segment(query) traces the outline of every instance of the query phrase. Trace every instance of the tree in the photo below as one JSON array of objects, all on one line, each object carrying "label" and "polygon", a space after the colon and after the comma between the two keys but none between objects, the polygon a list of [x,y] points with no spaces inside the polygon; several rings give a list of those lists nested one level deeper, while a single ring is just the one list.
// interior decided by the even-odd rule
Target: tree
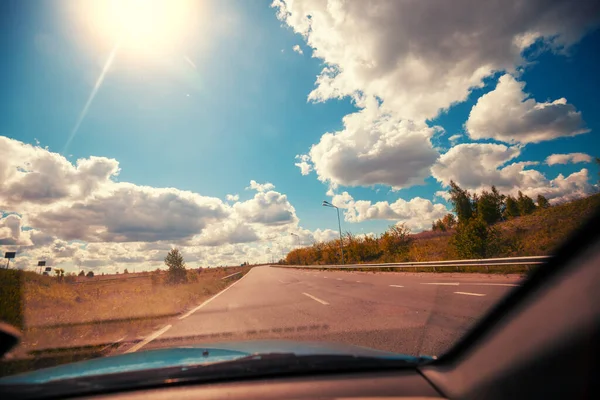
[{"label": "tree", "polygon": [[498,231],[493,227],[488,226],[484,221],[479,219],[473,219],[465,223],[459,223],[455,235],[450,239],[450,243],[455,249],[459,257],[468,259],[479,258],[485,258],[493,256],[495,252],[499,236]]},{"label": "tree", "polygon": [[442,222],[446,229],[454,229],[456,226],[456,222],[457,224],[456,218],[453,214],[449,213],[443,217]]},{"label": "tree", "polygon": [[435,231],[446,231],[446,227],[442,220],[443,219],[439,219],[432,223],[432,230]]},{"label": "tree", "polygon": [[527,215],[532,213],[535,209],[535,204],[531,198],[526,195],[523,195],[521,191],[518,192],[517,203],[520,215]]},{"label": "tree", "polygon": [[510,195],[506,197],[505,204],[504,214],[505,218],[512,218],[517,217],[520,215],[517,201],[514,197]]},{"label": "tree", "polygon": [[386,232],[379,238],[379,245],[384,254],[390,261],[394,261],[397,255],[404,255],[408,253],[411,240],[410,237],[410,229],[403,223],[390,226]]},{"label": "tree", "polygon": [[453,209],[457,216],[459,222],[465,222],[472,218],[474,213],[473,205],[471,196],[468,191],[461,189],[454,181],[450,181],[450,188],[449,192],[450,196],[450,201],[453,205]]},{"label": "tree", "polygon": [[537,199],[537,206],[540,208],[546,208],[550,207],[549,201],[542,195],[540,194],[538,194]]},{"label": "tree", "polygon": [[79,276],[81,277],[85,276],[85,272],[82,270],[81,270],[78,275]]},{"label": "tree", "polygon": [[187,276],[185,267],[185,263],[183,257],[181,253],[178,248],[173,248],[166,257],[164,261],[168,268],[167,275],[167,283],[175,284],[184,283],[187,281]]},{"label": "tree", "polygon": [[59,281],[62,281],[65,274],[65,273],[64,269],[60,268],[55,268],[54,271],[57,277],[58,282]]},{"label": "tree", "polygon": [[128,274],[129,272],[127,268],[125,268],[123,272],[123,274]]},{"label": "tree", "polygon": [[93,271],[89,271],[86,275],[86,277],[91,278],[95,277],[94,276],[94,275]]},{"label": "tree", "polygon": [[486,223],[486,224],[491,225],[501,220],[505,196],[500,194],[493,185],[490,193],[484,190],[478,198],[477,203],[477,217]]}]

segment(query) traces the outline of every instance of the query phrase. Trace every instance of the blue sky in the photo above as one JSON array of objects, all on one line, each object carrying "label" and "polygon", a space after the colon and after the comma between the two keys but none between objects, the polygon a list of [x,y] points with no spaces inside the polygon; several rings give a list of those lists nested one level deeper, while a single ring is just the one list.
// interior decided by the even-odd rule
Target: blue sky
[{"label": "blue sky", "polygon": [[[526,188],[533,195],[540,192],[559,201],[570,191],[583,195],[594,190],[598,168],[590,162],[547,165],[543,161],[551,154],[581,153],[599,157],[600,102],[596,91],[600,87],[597,19],[576,13],[570,26],[548,13],[535,44],[525,49],[519,57],[508,58],[505,54],[473,57],[474,70],[479,59],[485,59],[493,65],[480,81],[481,87],[448,88],[467,95],[448,96],[447,104],[434,99],[409,115],[407,100],[441,89],[438,81],[422,83],[415,89],[385,69],[370,83],[361,74],[367,75],[355,61],[359,57],[373,56],[373,65],[382,66],[392,55],[401,73],[402,51],[393,47],[394,23],[379,30],[377,22],[363,21],[365,43],[344,42],[345,30],[357,29],[346,22],[336,25],[318,24],[324,11],[308,0],[305,12],[284,4],[271,8],[271,2],[215,1],[192,19],[186,37],[151,57],[120,47],[70,144],[66,144],[114,45],[88,33],[70,11],[75,1],[15,1],[2,4],[0,46],[4,61],[0,67],[4,82],[1,101],[0,135],[25,144],[36,145],[63,156],[72,163],[94,156],[117,160],[120,172],[109,180],[156,188],[174,188],[225,201],[226,194],[239,194],[239,202],[252,200],[257,191],[245,189],[251,181],[273,183],[275,192],[287,196],[298,220],[294,226],[310,231],[338,228],[333,211],[319,205],[326,198],[359,216],[343,222],[345,231],[380,233],[388,226],[404,219],[367,217],[352,203],[325,194],[330,190],[340,197],[346,191],[353,201],[388,202],[422,197],[433,204],[448,205],[436,195],[451,177],[473,190],[496,183],[491,175],[482,177],[479,183],[459,170],[442,174],[415,173],[410,177],[425,184],[393,184],[386,177],[375,183],[344,185],[345,178],[362,182],[359,168],[354,178],[342,172],[354,162],[349,152],[336,171],[331,169],[337,153],[329,148],[319,160],[310,151],[327,132],[344,131],[343,117],[365,109],[355,96],[378,97],[378,112],[404,120],[408,118],[445,129],[422,140],[429,147],[424,152],[441,154],[440,169],[465,168],[451,152],[450,135],[462,134],[455,143],[495,144],[518,149],[519,154],[500,163],[499,169],[513,162],[527,161],[540,163],[526,168],[538,170],[547,180],[537,179]],[[480,98],[495,89],[500,77],[508,73],[525,86],[523,92],[538,103],[550,103],[562,97],[581,117],[570,116],[569,128],[557,128],[551,124],[565,116],[550,117],[550,122],[532,118],[512,132],[515,140],[504,141],[493,135],[479,140],[468,136],[465,123]],[[333,65],[344,79],[335,83],[338,93],[318,102],[308,100],[323,69]],[[568,176],[587,168],[587,181],[549,193],[540,188],[561,174]],[[427,166],[403,165],[402,149],[390,149],[398,152],[397,162],[376,168],[396,169],[410,176],[410,168],[428,170],[436,157]],[[418,58],[424,63],[440,58],[444,51],[423,47]],[[295,156],[309,154],[312,173],[301,175]],[[554,137],[531,143],[524,137],[536,129]],[[307,34],[302,19],[292,18],[300,11],[312,16],[314,25]],[[67,243],[88,238],[57,233],[53,238]],[[4,215],[27,212],[4,205]],[[570,137],[578,123],[589,131]],[[30,220],[21,229],[39,229]],[[528,29],[540,21],[520,21]],[[477,129],[489,122],[482,115]],[[466,46],[462,51],[484,51]],[[304,54],[291,50],[298,44]],[[474,79],[472,69],[463,76]],[[289,17],[275,15],[283,9]],[[480,165],[492,168],[483,158]],[[347,15],[357,11],[348,6]],[[531,127],[535,123],[548,126]]]}]

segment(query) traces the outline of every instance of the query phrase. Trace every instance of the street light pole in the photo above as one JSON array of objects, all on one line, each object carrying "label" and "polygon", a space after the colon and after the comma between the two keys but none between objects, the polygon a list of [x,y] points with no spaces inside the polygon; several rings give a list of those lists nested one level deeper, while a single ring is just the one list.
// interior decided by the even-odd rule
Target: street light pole
[{"label": "street light pole", "polygon": [[323,201],[322,205],[328,207],[335,208],[337,212],[340,243],[341,259],[341,263],[343,266],[344,262],[343,244],[341,228],[341,223],[339,211],[339,208],[330,203],[326,201]]},{"label": "street light pole", "polygon": [[[299,244],[300,236],[292,232],[291,235],[295,237],[297,242],[297,244]],[[300,265],[300,255],[301,254],[297,253],[297,265]]]}]

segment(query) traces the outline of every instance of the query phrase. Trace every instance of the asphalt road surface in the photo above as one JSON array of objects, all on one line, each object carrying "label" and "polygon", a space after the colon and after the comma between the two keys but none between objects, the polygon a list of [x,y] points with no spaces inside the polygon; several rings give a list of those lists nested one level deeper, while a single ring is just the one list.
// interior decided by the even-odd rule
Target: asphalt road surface
[{"label": "asphalt road surface", "polygon": [[253,268],[248,274],[215,297],[169,323],[133,347],[129,351],[195,343],[260,339],[285,339],[338,342],[415,355],[438,355],[444,352],[480,318],[485,312],[519,283],[520,277],[477,274],[387,273],[303,270],[269,267]]}]

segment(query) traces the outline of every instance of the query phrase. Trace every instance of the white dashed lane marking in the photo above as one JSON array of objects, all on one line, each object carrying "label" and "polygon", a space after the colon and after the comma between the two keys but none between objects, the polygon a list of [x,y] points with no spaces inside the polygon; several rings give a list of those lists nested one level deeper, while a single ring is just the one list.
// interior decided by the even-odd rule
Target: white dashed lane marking
[{"label": "white dashed lane marking", "polygon": [[476,293],[464,292],[454,292],[455,294],[468,295],[473,296],[477,296],[482,297],[480,296],[485,296],[485,294]]},{"label": "white dashed lane marking", "polygon": [[438,282],[434,283],[420,283],[423,285],[435,285],[452,286],[457,286],[460,284],[457,282]]},{"label": "white dashed lane marking", "polygon": [[405,286],[399,285],[389,285],[391,287],[395,287],[402,288]]},{"label": "white dashed lane marking", "polygon": [[329,303],[314,296],[310,294],[303,292],[302,294],[324,305],[329,305]]}]

